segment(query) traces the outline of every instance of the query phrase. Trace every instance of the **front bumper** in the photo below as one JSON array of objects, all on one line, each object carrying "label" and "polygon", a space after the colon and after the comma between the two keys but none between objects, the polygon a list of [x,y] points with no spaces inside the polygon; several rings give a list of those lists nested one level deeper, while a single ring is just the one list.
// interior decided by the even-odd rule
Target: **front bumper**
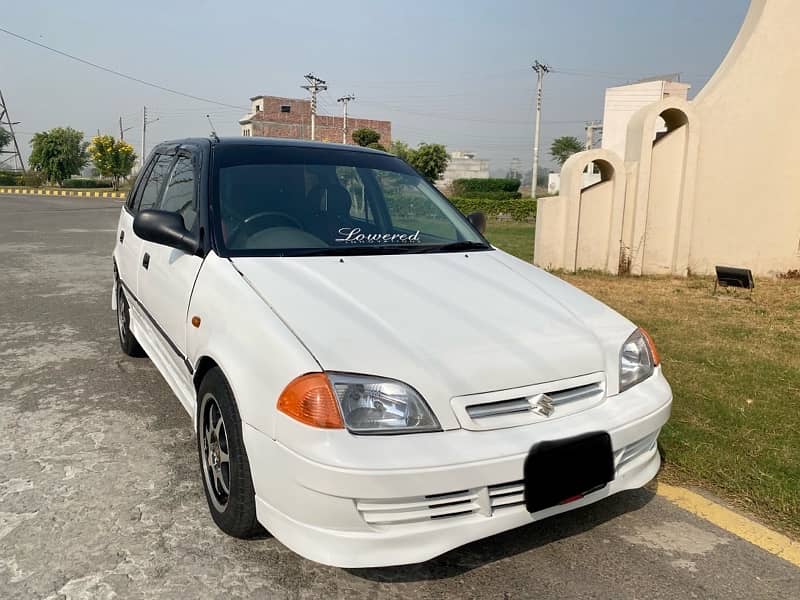
[{"label": "front bumper", "polygon": [[[420,562],[467,543],[588,504],[623,490],[639,488],[655,477],[661,462],[656,445],[658,433],[670,415],[671,392],[659,369],[650,379],[592,409],[549,423],[490,431],[452,430],[434,434],[391,436],[354,436],[344,431],[325,432],[322,443],[302,444],[310,429],[279,414],[278,440],[292,439],[303,454],[245,424],[244,435],[255,486],[258,520],[279,540],[299,554],[314,561],[338,567],[374,567]],[[615,479],[604,488],[574,502],[529,514],[523,502],[523,465],[531,446],[538,441],[564,438],[595,430],[606,430],[611,435],[615,464]]]}]

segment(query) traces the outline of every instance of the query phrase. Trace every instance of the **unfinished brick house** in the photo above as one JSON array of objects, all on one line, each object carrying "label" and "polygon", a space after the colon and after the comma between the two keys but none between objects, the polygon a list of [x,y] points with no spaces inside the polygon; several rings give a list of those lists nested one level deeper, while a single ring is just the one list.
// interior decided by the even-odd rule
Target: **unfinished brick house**
[{"label": "unfinished brick house", "polygon": [[[251,112],[239,121],[242,135],[311,140],[310,120],[311,116],[311,100],[268,96],[250,97]],[[343,117],[316,114],[315,137],[318,141],[341,143],[343,135]],[[347,143],[352,144],[352,132],[361,128],[371,128],[381,135],[380,143],[387,148],[391,141],[391,121],[386,121],[348,117],[347,125]]]}]

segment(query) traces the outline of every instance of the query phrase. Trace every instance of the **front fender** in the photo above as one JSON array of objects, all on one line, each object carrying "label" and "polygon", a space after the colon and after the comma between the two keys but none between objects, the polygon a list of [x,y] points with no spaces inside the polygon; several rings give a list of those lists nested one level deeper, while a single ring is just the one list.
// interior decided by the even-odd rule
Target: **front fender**
[{"label": "front fender", "polygon": [[196,316],[200,318],[199,327],[190,326],[187,335],[187,357],[196,370],[205,356],[213,360],[224,373],[237,401],[238,409],[243,422],[274,438],[275,434],[275,409],[278,398],[287,383],[301,374],[321,370],[320,365],[298,339],[242,277],[229,260],[221,258],[212,252],[208,255],[196,281],[189,308],[189,320]]}]

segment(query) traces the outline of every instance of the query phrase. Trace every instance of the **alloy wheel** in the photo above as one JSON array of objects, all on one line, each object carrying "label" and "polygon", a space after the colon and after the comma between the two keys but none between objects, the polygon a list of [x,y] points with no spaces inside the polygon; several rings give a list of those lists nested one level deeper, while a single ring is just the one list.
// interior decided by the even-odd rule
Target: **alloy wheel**
[{"label": "alloy wheel", "polygon": [[224,512],[227,506],[230,495],[230,471],[229,448],[225,424],[218,403],[212,394],[208,393],[201,400],[199,431],[201,446],[201,457],[206,486],[215,508],[220,512]]}]

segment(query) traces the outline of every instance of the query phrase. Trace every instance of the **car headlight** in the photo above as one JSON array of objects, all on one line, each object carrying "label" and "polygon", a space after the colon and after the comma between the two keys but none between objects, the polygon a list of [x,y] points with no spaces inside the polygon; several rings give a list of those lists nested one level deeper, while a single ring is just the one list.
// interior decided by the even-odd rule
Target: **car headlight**
[{"label": "car headlight", "polygon": [[340,407],[342,417],[346,426],[351,432],[361,434],[383,434],[428,432],[441,430],[439,423],[425,401],[413,388],[399,381],[369,376],[335,373],[327,373]]},{"label": "car headlight", "polygon": [[652,340],[645,330],[638,328],[624,343],[620,352],[619,381],[620,393],[628,389],[652,375],[659,362],[659,358]]}]

